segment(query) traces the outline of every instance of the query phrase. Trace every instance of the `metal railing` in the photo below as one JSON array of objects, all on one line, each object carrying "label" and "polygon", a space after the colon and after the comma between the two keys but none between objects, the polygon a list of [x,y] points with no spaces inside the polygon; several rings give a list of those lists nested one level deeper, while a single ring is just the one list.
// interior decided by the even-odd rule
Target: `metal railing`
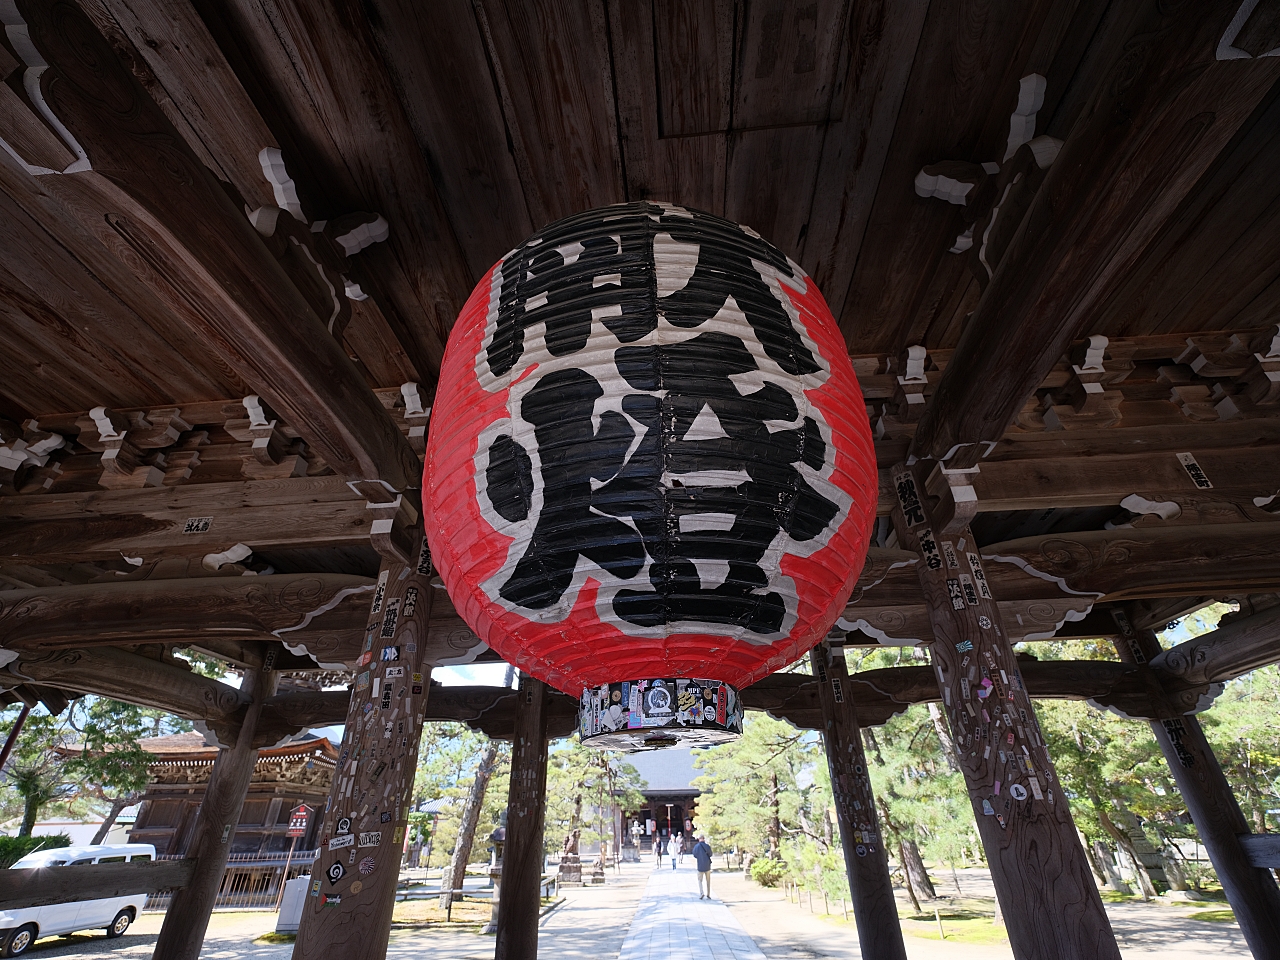
[{"label": "metal railing", "polygon": [[[291,859],[285,851],[260,854],[230,854],[221,885],[214,903],[214,909],[257,910],[275,910],[282,881],[311,873],[311,866],[319,851],[294,851]],[[168,909],[174,891],[164,891],[149,895],[143,912],[162,912]],[[159,860],[182,859],[171,855],[160,855]],[[287,861],[288,875],[284,876]]]}]

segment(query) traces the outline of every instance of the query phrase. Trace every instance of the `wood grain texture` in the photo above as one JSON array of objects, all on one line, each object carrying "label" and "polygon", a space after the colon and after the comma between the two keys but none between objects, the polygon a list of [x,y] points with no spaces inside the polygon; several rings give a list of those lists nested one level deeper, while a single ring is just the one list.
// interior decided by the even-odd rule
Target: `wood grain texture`
[{"label": "wood grain texture", "polygon": [[196,642],[203,636],[303,642],[316,631],[338,630],[359,631],[363,618],[362,608],[374,588],[367,578],[330,574],[277,574],[251,577],[213,577],[82,585],[0,592],[0,626],[7,648],[33,650],[94,644]]},{"label": "wood grain texture", "polygon": [[384,563],[379,577],[386,590],[375,593],[364,633],[365,662],[358,664],[338,761],[320,835],[324,847],[316,859],[293,954],[295,960],[332,957],[337,953],[355,960],[385,958],[425,708],[430,688],[430,669],[422,664],[434,596],[429,559],[420,528],[414,535],[414,564]]},{"label": "wood grain texture", "polygon": [[270,0],[237,0],[233,4],[196,2],[196,6],[280,144],[292,174],[304,190],[303,206],[310,217],[326,220],[358,209],[381,213],[391,226],[389,238],[358,255],[353,277],[376,302],[417,371],[419,382],[433,386],[450,326],[476,278],[471,275],[404,107],[380,57],[369,19],[356,4],[317,4]]},{"label": "wood grain texture", "polygon": [[1244,834],[1239,837],[1240,842],[1249,861],[1252,866],[1270,869],[1280,869],[1280,835],[1274,834]]},{"label": "wood grain texture", "polygon": [[255,728],[264,700],[274,692],[278,676],[273,671],[252,671],[245,676],[240,691],[251,703],[234,746],[219,751],[196,820],[194,838],[188,849],[197,862],[189,883],[173,895],[152,956],[157,960],[198,960],[216,896],[221,886],[231,846],[230,838],[235,832],[259,752],[253,745]]},{"label": "wood grain texture", "polygon": [[1107,31],[1132,41],[1117,48],[1117,60],[1094,64],[1097,74],[1076,79],[1097,90],[1094,100],[1065,143],[958,344],[952,362],[913,438],[913,453],[941,459],[952,455],[956,446],[998,439],[1039,382],[1175,212],[1179,205],[1280,76],[1280,66],[1259,61],[1215,62],[1214,47],[1238,5],[1227,1],[1196,9],[1168,9],[1154,1],[1128,5],[1108,21]]},{"label": "wood grain texture", "polygon": [[808,230],[800,261],[825,295],[834,316],[841,318],[850,279],[861,249],[924,24],[930,4],[925,0],[906,3],[871,2],[854,4],[848,29],[850,58],[841,115],[827,127],[808,217]]},{"label": "wood grain texture", "polygon": [[525,193],[535,227],[587,209],[620,202],[625,199],[612,94],[612,83],[604,5],[567,2],[563,0],[476,0],[475,5],[491,61],[498,72],[507,128],[526,154],[533,180],[538,186],[543,209],[539,210]]},{"label": "wood grain texture", "polygon": [[1119,950],[1036,718],[1023,677],[1006,636],[999,610],[983,589],[982,558],[956,547],[959,540],[973,541],[967,528],[954,539],[935,539],[922,476],[903,468],[894,473],[900,500],[893,519],[900,540],[921,557],[917,570],[934,626],[933,658],[948,720],[1015,956],[1052,960],[1120,959]]},{"label": "wood grain texture", "polygon": [[74,901],[134,895],[182,888],[191,881],[197,861],[191,857],[180,860],[98,864],[68,865],[52,869],[21,869],[0,871],[0,905],[5,909],[15,909]]},{"label": "wood grain texture", "polygon": [[822,713],[822,735],[858,935],[859,949],[864,960],[904,960],[907,956],[889,872],[888,859],[860,731],[857,709],[848,685],[849,678],[843,656],[833,657],[825,641],[810,651],[811,667],[818,690]]},{"label": "wood grain texture", "polygon": [[544,859],[544,836],[548,742],[547,685],[529,675],[522,675],[520,681],[507,808],[506,837],[502,861],[501,896],[497,921],[495,960],[533,960],[537,957],[538,923],[541,909],[540,886]]},{"label": "wood grain texture", "polygon": [[1221,623],[1217,629],[1193,638],[1160,653],[1151,660],[1152,669],[1189,684],[1223,683],[1280,660],[1280,608],[1272,608],[1262,612]]},{"label": "wood grain texture", "polygon": [[[351,363],[264,246],[251,225],[133,77],[117,61],[110,47],[74,3],[24,7],[34,42],[52,66],[42,77],[45,95],[54,111],[85,146],[94,169],[75,178],[92,191],[81,199],[97,208],[95,226],[104,222],[169,288],[160,293],[188,302],[185,316],[299,431],[338,473],[349,479],[385,480],[398,490],[417,482],[417,459]],[[59,178],[56,189],[70,184],[70,178]]]},{"label": "wood grain texture", "polygon": [[[1002,156],[1008,132],[1008,117],[1016,102],[1019,79],[1052,3],[1048,0],[1011,6],[986,0],[936,0],[930,3],[898,113],[900,120],[879,173],[879,180],[855,266],[845,275],[848,293],[835,289],[829,295],[844,305],[837,317],[851,347],[859,351],[874,347],[894,353],[920,340],[936,316],[937,308],[964,274],[962,259],[946,252],[965,227],[959,207],[917,197],[912,183],[923,166],[943,160],[992,161]],[[900,75],[886,71],[886,76],[900,82]]]},{"label": "wood grain texture", "polygon": [[[0,498],[0,564],[44,564],[128,556],[150,561],[176,557],[199,558],[241,542],[253,549],[331,547],[367,544],[372,517],[364,499],[356,496],[340,477],[301,478],[230,482],[131,490],[119,490]],[[185,533],[187,520],[209,518],[208,530]]]},{"label": "wood grain texture", "polygon": [[[1280,890],[1272,873],[1251,862],[1239,839],[1250,829],[1197,718],[1169,712],[1151,721],[1151,728],[1207,852],[1252,954],[1260,960],[1276,960],[1280,955]],[[1152,663],[1160,657],[1161,646],[1155,632],[1149,629],[1134,630],[1127,614],[1116,618],[1122,633],[1115,646],[1122,660],[1128,663]]]},{"label": "wood grain texture", "polygon": [[225,721],[237,715],[249,701],[247,692],[199,675],[174,664],[114,648],[75,649],[25,653],[0,671],[0,685],[14,686],[20,683],[35,683],[83,693],[90,693],[168,712],[187,720]]},{"label": "wood grain texture", "polygon": [[[608,8],[619,137],[626,176],[626,199],[663,200],[723,215],[727,143],[722,131],[728,128],[732,73],[734,5],[731,0],[637,0],[631,3],[609,3]],[[665,123],[678,130],[710,127],[707,133],[686,136],[664,135]],[[663,81],[664,70],[674,71]]]}]

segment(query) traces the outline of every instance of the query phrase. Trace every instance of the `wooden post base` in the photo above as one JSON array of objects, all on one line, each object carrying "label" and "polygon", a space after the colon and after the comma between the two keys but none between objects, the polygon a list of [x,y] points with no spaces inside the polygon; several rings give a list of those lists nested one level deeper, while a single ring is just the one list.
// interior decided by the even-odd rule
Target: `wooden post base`
[{"label": "wooden post base", "polygon": [[898,498],[892,517],[901,544],[921,558],[916,565],[935,637],[930,649],[959,763],[967,786],[1014,955],[1039,960],[1120,960],[1119,950],[1017,664],[999,608],[991,594],[973,534],[966,525],[943,537],[934,532],[937,527],[921,476],[901,465],[893,474]]},{"label": "wooden post base", "polygon": [[495,960],[536,960],[543,853],[547,763],[547,687],[542,681],[526,675],[521,678],[513,744],[501,888],[502,897],[496,929]]},{"label": "wooden post base", "polygon": [[234,747],[220,751],[212,769],[209,784],[199,809],[194,841],[187,855],[197,861],[190,884],[174,893],[153,952],[153,960],[198,960],[211,913],[222,882],[233,839],[258,756],[258,750],[252,746],[264,700],[274,693],[277,677],[274,671],[248,671],[240,689],[249,696],[250,702]]},{"label": "wooden post base", "polygon": [[[1181,795],[1255,960],[1280,960],[1280,889],[1270,871],[1251,864],[1239,838],[1251,832],[1247,821],[1196,717],[1178,714],[1171,710],[1168,715],[1149,721]],[[1129,663],[1148,663],[1164,651],[1152,629],[1134,629],[1130,616],[1116,615],[1121,634],[1115,646],[1122,660]]]},{"label": "wooden post base", "polygon": [[854,703],[849,693],[847,668],[843,656],[832,656],[829,646],[824,641],[810,653],[812,670],[819,683],[824,725],[823,736],[861,953],[864,960],[905,960],[906,953],[890,877],[887,854],[883,842]]},{"label": "wooden post base", "polygon": [[423,664],[433,592],[430,561],[420,529],[413,545],[419,559],[413,565],[384,560],[371,606],[363,651],[357,670],[334,779],[324,816],[320,854],[316,857],[293,954],[294,960],[327,960],[340,955],[345,960],[385,960],[410,798],[414,780],[423,713],[431,680]]}]

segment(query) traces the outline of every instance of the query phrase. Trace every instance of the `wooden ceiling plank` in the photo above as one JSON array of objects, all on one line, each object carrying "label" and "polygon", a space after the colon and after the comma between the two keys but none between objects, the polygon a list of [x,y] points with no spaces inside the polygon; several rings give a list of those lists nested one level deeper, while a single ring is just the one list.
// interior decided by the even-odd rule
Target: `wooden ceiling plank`
[{"label": "wooden ceiling plank", "polygon": [[895,352],[913,341],[902,338],[923,302],[931,276],[964,228],[959,207],[915,195],[914,180],[923,166],[943,160],[999,161],[1006,147],[1009,115],[1016,101],[1021,76],[1044,21],[1055,0],[1012,5],[973,0],[935,0],[930,6],[899,113],[901,117],[883,165],[865,234],[838,319],[853,350]]},{"label": "wooden ceiling plank", "polygon": [[801,262],[824,293],[835,317],[842,317],[853,271],[866,231],[929,7],[927,0],[913,0],[907,3],[880,4],[854,3],[849,32],[850,61],[840,118],[828,126],[815,186]]},{"label": "wooden ceiling plank", "polygon": [[728,137],[724,217],[754,229],[790,257],[798,259],[804,241],[824,136],[824,128],[817,126],[791,126],[785,127],[731,132]]},{"label": "wooden ceiling plank", "polygon": [[414,0],[377,0],[368,4],[370,28],[432,173],[443,205],[466,256],[471,275],[477,278],[542,224],[533,224],[513,156],[508,148],[502,110],[494,86],[474,8],[469,0],[443,0],[434,4],[428,19]]},{"label": "wooden ceiling plank", "polygon": [[[723,132],[729,125],[729,92],[731,80],[733,6],[731,0],[716,0],[711,4],[696,0],[639,0],[608,5],[620,142],[626,176],[626,199],[632,201],[649,199],[686,206],[723,216],[725,207],[726,138]],[[689,71],[689,83],[672,84],[671,96],[680,97],[686,126],[712,126],[710,133],[685,136],[663,135],[663,114],[659,107],[660,59],[665,49],[667,59]],[[665,48],[655,49],[655,41],[664,30],[674,34]]]},{"label": "wooden ceiling plank", "polygon": [[1227,248],[1243,234],[1277,232],[1258,222],[1266,209],[1280,194],[1273,171],[1280,156],[1280,136],[1275,132],[1280,121],[1280,95],[1274,90],[1226,148],[1102,310],[1089,333],[1115,334],[1169,332],[1180,325],[1203,329],[1230,326],[1238,310],[1225,312],[1228,322],[1215,324],[1209,317],[1220,318],[1224,312],[1202,310],[1188,316],[1201,285],[1220,276],[1234,290],[1254,279],[1267,262],[1262,256],[1228,257]]},{"label": "wooden ceiling plank", "polygon": [[83,13],[67,4],[53,12],[36,4],[22,7],[33,41],[51,67],[42,76],[45,94],[56,114],[87,151],[94,170],[50,179],[53,190],[87,188],[98,207],[97,229],[115,231],[138,259],[163,276],[165,288],[156,292],[187,308],[183,315],[298,430],[334,470],[348,479],[377,481],[399,490],[418,484],[418,464],[410,447],[346,356],[208,169],[192,154],[153,101],[123,67]]},{"label": "wooden ceiling plank", "polygon": [[185,0],[158,4],[149,0],[95,0],[110,17],[155,78],[157,90],[144,83],[163,109],[165,105],[158,92],[171,101],[170,120],[179,115],[214,162],[212,168],[229,181],[251,207],[276,204],[272,188],[264,177],[258,155],[262,148],[279,146],[194,7]]},{"label": "wooden ceiling plank", "polygon": [[1064,145],[957,346],[949,377],[945,375],[914,437],[912,451],[919,456],[950,457],[960,446],[998,439],[1046,373],[1119,282],[1275,82],[1279,65],[1262,60],[1215,62],[1216,43],[1236,7],[1224,2],[1208,10],[1166,12],[1156,4],[1133,5],[1113,27],[1135,43],[1121,62],[1102,65],[1094,83],[1098,98]]},{"label": "wooden ceiling plank", "polygon": [[238,0],[228,3],[194,3],[279,143],[308,215],[322,220],[364,208],[383,215],[391,226],[388,239],[363,251],[353,264],[352,276],[378,304],[418,371],[418,382],[434,384],[449,330],[474,281],[436,191],[428,166],[373,40],[367,20],[353,7],[271,0]]},{"label": "wooden ceiling plank", "polygon": [[[506,123],[527,152],[533,176],[540,186],[546,221],[554,221],[583,210],[622,202],[625,196],[616,129],[607,36],[602,2],[582,3],[555,0],[476,0],[476,7],[487,25],[491,59],[501,69],[511,106],[506,112]],[[531,202],[531,216],[536,222],[539,215]]]}]

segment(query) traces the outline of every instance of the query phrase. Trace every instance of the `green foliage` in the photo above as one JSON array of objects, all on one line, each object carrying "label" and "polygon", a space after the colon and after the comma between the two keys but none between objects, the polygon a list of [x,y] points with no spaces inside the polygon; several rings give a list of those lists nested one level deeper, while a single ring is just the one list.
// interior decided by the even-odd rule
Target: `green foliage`
[{"label": "green foliage", "polygon": [[776,887],[781,881],[785,873],[785,864],[780,861],[766,858],[761,858],[753,861],[750,870],[751,878],[756,882],[765,887]]},{"label": "green foliage", "polygon": [[11,837],[0,835],[0,869],[6,869],[30,853],[38,850],[68,847],[72,843],[67,833],[34,837],[30,836]]},{"label": "green foliage", "polygon": [[[421,815],[424,825],[434,820],[435,830],[431,837],[431,860],[423,865],[436,866],[447,863],[456,843],[462,811],[481,760],[490,742],[486,736],[460,723],[438,723],[424,726],[420,747],[413,796],[414,807],[429,800],[443,799],[448,802],[438,815]],[[471,862],[487,861],[487,838],[498,825],[499,816],[506,803],[510,745],[500,742],[495,764],[496,770],[490,781],[471,853]]]},{"label": "green foliage", "polygon": [[830,801],[824,761],[819,772],[820,745],[816,734],[754,712],[746,717],[742,738],[695,754],[695,767],[705,772],[693,782],[702,793],[698,800],[698,827],[707,833],[714,849],[736,850],[745,855],[781,857],[783,836],[806,836],[825,843],[830,840],[820,825]]}]

